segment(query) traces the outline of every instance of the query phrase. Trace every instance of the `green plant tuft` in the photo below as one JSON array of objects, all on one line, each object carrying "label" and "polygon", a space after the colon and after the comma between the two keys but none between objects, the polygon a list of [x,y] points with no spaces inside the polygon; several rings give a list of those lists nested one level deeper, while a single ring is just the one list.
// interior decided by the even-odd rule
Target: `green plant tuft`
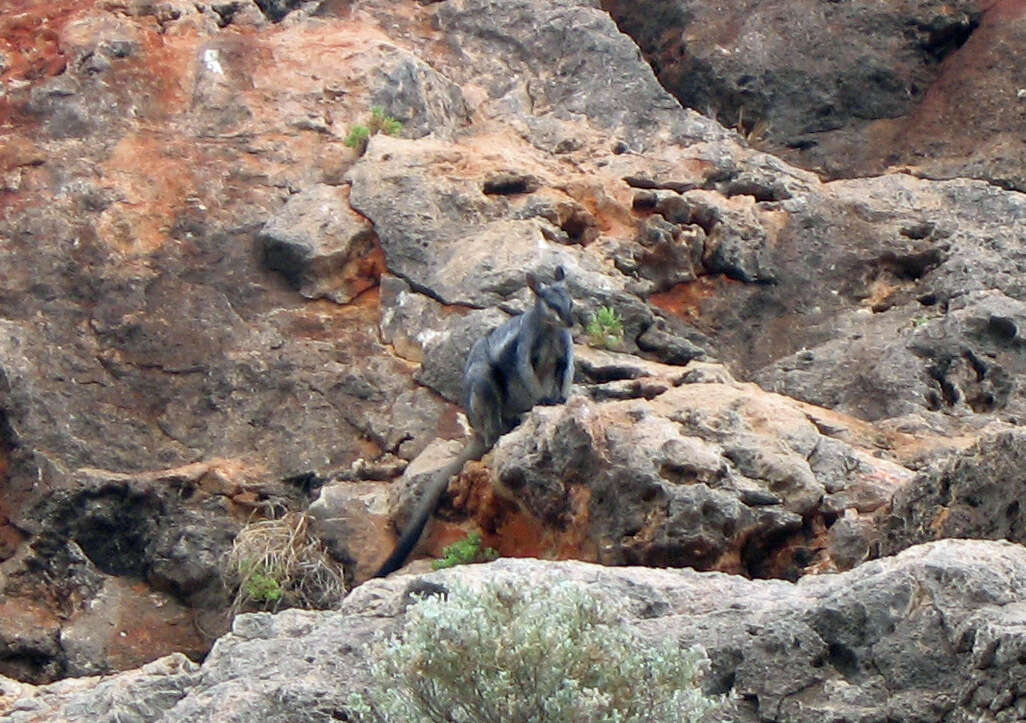
[{"label": "green plant tuft", "polygon": [[372,108],[370,127],[371,134],[378,133],[382,133],[393,136],[397,135],[402,131],[403,125],[400,121],[386,114],[383,108],[377,106]]},{"label": "green plant tuft", "polygon": [[370,137],[378,133],[383,133],[387,135],[397,135],[402,131],[403,125],[400,121],[388,115],[382,107],[372,107],[370,120],[365,124],[359,124],[352,127],[344,142],[349,147],[353,148],[360,157],[365,153]]},{"label": "green plant tuft", "polygon": [[443,549],[443,557],[433,562],[433,569],[438,570],[453,567],[458,565],[487,562],[497,559],[499,553],[493,548],[482,548],[482,539],[480,534],[475,532],[460,540],[449,545]]},{"label": "green plant tuft", "polygon": [[355,720],[394,723],[475,723],[479,721],[626,723],[669,721],[697,723],[724,712],[729,699],[705,695],[698,686],[708,662],[701,648],[682,648],[669,637],[643,639],[621,623],[623,608],[598,598],[582,584],[562,583],[531,588],[509,582],[495,581],[474,590],[453,584],[447,596],[426,597],[409,609],[400,632],[368,649],[372,682],[363,694],[353,694],[346,706]]},{"label": "green plant tuft", "polygon": [[619,347],[623,340],[624,329],[622,317],[613,307],[604,306],[600,308],[586,328],[590,344],[595,347],[610,349]]},{"label": "green plant tuft", "polygon": [[245,594],[256,603],[275,604],[284,597],[284,591],[276,575],[258,571],[254,571],[247,577]]},{"label": "green plant tuft", "polygon": [[365,151],[367,143],[371,134],[370,130],[367,126],[358,124],[351,129],[344,142],[346,146],[353,148],[361,154]]}]

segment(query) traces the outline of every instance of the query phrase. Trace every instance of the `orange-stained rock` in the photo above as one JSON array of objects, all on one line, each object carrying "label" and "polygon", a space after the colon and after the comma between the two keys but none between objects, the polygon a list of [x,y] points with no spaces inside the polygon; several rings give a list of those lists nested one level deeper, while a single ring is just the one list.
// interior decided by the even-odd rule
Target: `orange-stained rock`
[{"label": "orange-stained rock", "polygon": [[67,658],[67,674],[75,677],[134,668],[174,652],[181,652],[198,661],[207,653],[211,636],[217,634],[217,630],[204,631],[200,629],[196,613],[169,595],[154,591],[143,582],[114,577],[105,579],[103,588],[87,607],[80,610],[62,625],[60,636],[61,644]]},{"label": "orange-stained rock", "polygon": [[[709,117],[681,108],[595,2],[366,0],[267,4],[132,0],[10,0],[0,18],[0,554],[0,593],[40,616],[38,654],[0,658],[26,679],[135,664],[148,647],[165,651],[177,628],[191,654],[203,647],[182,617],[187,608],[203,633],[223,629],[227,597],[220,580],[224,554],[244,521],[306,507],[321,486],[337,554],[362,577],[386,554],[416,495],[415,467],[435,440],[462,440],[468,431],[458,411],[462,362],[474,341],[531,302],[525,275],[565,268],[574,298],[578,343],[599,311],[613,308],[624,322],[616,353],[579,348],[575,401],[539,410],[450,486],[417,554],[428,555],[475,527],[504,554],[712,568],[753,575],[790,575],[857,564],[894,492],[918,470],[972,444],[985,426],[1016,424],[1026,416],[1022,263],[1024,204],[1013,176],[939,183],[901,173],[829,183],[762,152]],[[1019,31],[1011,2],[983,6],[975,33],[938,64],[937,107],[971,95],[954,65],[969,47]],[[377,108],[401,122],[395,136],[376,134],[362,155],[346,140]],[[260,230],[303,250],[294,265],[277,263]],[[937,7],[936,29],[958,31],[966,1]],[[732,12],[695,41],[730,43]],[[93,603],[116,617],[116,638],[95,632]],[[816,3],[817,12],[870,11],[864,3]],[[20,629],[0,626],[0,650],[17,649]],[[923,515],[941,533],[959,522],[930,510]],[[867,139],[888,135],[895,117],[867,126]],[[810,117],[783,95],[778,108]],[[1012,103],[998,115],[1002,127],[1016,116]],[[75,646],[50,646],[65,631]],[[912,44],[933,30],[914,26]],[[755,123],[736,119],[754,141]]]}]

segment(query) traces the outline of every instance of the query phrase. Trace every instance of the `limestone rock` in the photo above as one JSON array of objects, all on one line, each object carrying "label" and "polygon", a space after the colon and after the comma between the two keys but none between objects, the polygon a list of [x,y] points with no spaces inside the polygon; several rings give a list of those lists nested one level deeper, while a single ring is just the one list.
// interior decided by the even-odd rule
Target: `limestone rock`
[{"label": "limestone rock", "polygon": [[1004,539],[1026,544],[1026,527],[1021,509],[1023,502],[1022,474],[1023,456],[1023,433],[1017,429],[993,430],[971,448],[923,472],[895,495],[885,529],[883,554],[889,554],[920,542],[949,537],[964,537],[988,539]]},{"label": "limestone rock", "polygon": [[[856,446],[823,433],[799,404],[745,385],[725,381],[683,384],[678,376],[636,387],[636,397],[595,403],[576,397],[564,407],[535,409],[518,428],[500,440],[490,456],[494,485],[542,530],[565,530],[565,538],[579,540],[573,556],[613,565],[634,564],[681,566],[742,572],[751,575],[795,576],[819,554],[830,556],[829,548],[808,532],[807,521],[823,514],[838,515],[849,509],[867,514],[884,510],[892,494],[913,479],[914,473],[894,461],[878,458],[876,449]],[[516,513],[506,520],[480,519],[483,529],[495,529],[498,550],[509,544],[504,525],[514,534]],[[766,557],[785,537],[800,541],[785,559]],[[539,555],[557,555],[560,548],[540,549]]]},{"label": "limestone rock", "polygon": [[712,663],[704,686],[712,693],[734,692],[737,702],[731,720],[748,723],[771,719],[786,723],[878,719],[1008,722],[1024,715],[1015,691],[1021,678],[1026,580],[1026,557],[1021,546],[998,542],[947,540],[913,548],[895,557],[868,563],[848,573],[806,577],[797,584],[691,571],[601,567],[587,564],[513,560],[457,568],[419,577],[400,576],[363,585],[350,594],[339,611],[260,613],[240,616],[199,668],[180,656],[168,656],[137,670],[106,677],[69,680],[37,688],[1,678],[0,714],[15,723],[37,720],[128,718],[141,721],[250,720],[286,721],[300,708],[306,720],[327,721],[343,717],[348,696],[367,682],[368,650],[376,634],[396,629],[417,585],[477,585],[496,579],[518,587],[545,586],[573,580],[598,596],[623,602],[628,609],[622,623],[643,637],[678,640],[681,646],[703,645]]},{"label": "limestone rock", "polygon": [[[458,81],[483,85],[492,105],[526,124],[537,144],[553,149],[559,144],[545,144],[546,130],[557,126],[543,122],[548,114],[558,119],[585,118],[640,151],[653,143],[663,133],[672,138],[711,140],[723,137],[723,130],[694,114],[681,113],[679,105],[658,83],[649,68],[639,69],[637,47],[618,31],[607,15],[586,0],[562,0],[553,3],[501,2],[494,0],[460,0],[443,4],[438,9],[438,22],[461,62],[452,70]],[[495,54],[497,27],[503,52]],[[566,34],[571,27],[578,42],[570,42]],[[600,76],[604,81],[596,84],[591,81]]]},{"label": "limestone rock", "polygon": [[308,507],[308,512],[316,521],[317,534],[327,545],[333,557],[344,562],[348,573],[357,580],[364,580],[370,577],[385,558],[370,560],[363,550],[388,550],[393,543],[393,538],[388,528],[388,495],[381,485],[369,482],[339,482],[322,487],[319,498]]},{"label": "limestone rock", "polygon": [[338,303],[347,303],[360,293],[376,285],[381,263],[373,230],[367,221],[352,211],[340,189],[322,183],[291,197],[282,209],[265,224],[261,232],[267,266],[284,274],[291,284],[307,298],[327,298]]},{"label": "limestone rock", "polygon": [[199,666],[180,653],[175,653],[156,660],[139,668],[114,677],[73,678],[45,687],[38,688],[6,679],[0,679],[2,686],[2,714],[12,721],[64,720],[118,718],[142,721],[157,721],[178,701],[182,699],[200,676]]}]

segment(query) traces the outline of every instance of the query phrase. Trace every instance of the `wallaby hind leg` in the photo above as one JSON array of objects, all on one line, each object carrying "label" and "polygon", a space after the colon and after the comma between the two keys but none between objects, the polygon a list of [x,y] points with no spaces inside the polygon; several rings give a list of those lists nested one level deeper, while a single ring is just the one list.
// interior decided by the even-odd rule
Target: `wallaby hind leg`
[{"label": "wallaby hind leg", "polygon": [[481,438],[485,445],[490,448],[505,431],[503,422],[502,413],[503,402],[499,388],[493,381],[483,375],[468,374],[466,379],[467,387],[466,391],[465,408],[471,426]]}]

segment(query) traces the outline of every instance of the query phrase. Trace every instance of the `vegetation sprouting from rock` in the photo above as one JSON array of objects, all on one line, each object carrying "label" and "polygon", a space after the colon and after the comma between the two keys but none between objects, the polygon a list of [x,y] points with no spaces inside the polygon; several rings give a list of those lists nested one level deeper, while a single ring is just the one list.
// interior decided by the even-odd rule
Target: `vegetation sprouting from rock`
[{"label": "vegetation sprouting from rock", "polygon": [[608,306],[602,306],[595,314],[586,329],[591,346],[598,348],[615,349],[622,344],[624,332],[624,326],[622,317],[616,309]]},{"label": "vegetation sprouting from rock", "polygon": [[380,107],[373,107],[369,121],[365,124],[358,124],[352,127],[345,140],[345,144],[355,150],[358,156],[362,156],[366,150],[370,137],[378,133],[395,136],[401,132],[403,126],[401,122],[389,115]]},{"label": "vegetation sprouting from rock", "polygon": [[490,547],[482,547],[482,539],[480,533],[472,533],[463,539],[449,545],[443,549],[443,556],[433,562],[432,567],[436,570],[444,569],[460,565],[491,561],[497,559],[498,555],[497,551]]},{"label": "vegetation sprouting from rock", "polygon": [[606,722],[679,721],[696,723],[724,710],[726,698],[706,696],[698,686],[708,659],[700,648],[681,649],[674,640],[644,641],[620,623],[622,609],[594,595],[583,584],[565,583],[549,588],[518,588],[500,580],[475,589],[453,586],[448,595],[423,598],[408,611],[402,630],[373,649],[372,683],[365,695],[354,695],[350,702],[351,711],[359,721],[447,722],[528,721],[551,723],[570,721]]},{"label": "vegetation sprouting from rock", "polygon": [[226,562],[225,584],[235,594],[229,614],[257,610],[276,610],[292,607],[315,609],[336,608],[346,593],[342,567],[326,552],[322,541],[311,531],[311,518],[305,514],[292,512],[277,519],[254,521],[242,529],[236,537]]}]

